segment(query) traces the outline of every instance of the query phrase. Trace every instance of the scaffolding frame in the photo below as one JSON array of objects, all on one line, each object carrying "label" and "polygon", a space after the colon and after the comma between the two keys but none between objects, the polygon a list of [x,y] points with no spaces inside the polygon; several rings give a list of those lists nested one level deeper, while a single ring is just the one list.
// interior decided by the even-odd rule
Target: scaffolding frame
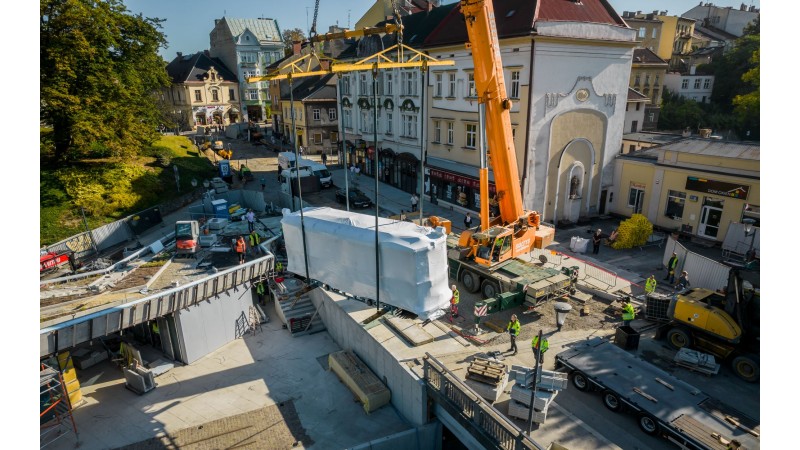
[{"label": "scaffolding frame", "polygon": [[40,448],[44,448],[64,436],[74,432],[77,442],[78,432],[72,413],[72,407],[61,372],[45,364],[41,364],[40,375]]}]

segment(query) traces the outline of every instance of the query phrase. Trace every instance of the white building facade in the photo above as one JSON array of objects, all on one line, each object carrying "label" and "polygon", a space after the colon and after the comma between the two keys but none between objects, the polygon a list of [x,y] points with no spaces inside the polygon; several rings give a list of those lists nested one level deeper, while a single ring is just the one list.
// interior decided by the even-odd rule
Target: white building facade
[{"label": "white building facade", "polygon": [[714,75],[708,75],[684,74],[676,73],[666,73],[664,84],[669,91],[682,97],[693,100],[699,103],[710,103],[714,82]]}]

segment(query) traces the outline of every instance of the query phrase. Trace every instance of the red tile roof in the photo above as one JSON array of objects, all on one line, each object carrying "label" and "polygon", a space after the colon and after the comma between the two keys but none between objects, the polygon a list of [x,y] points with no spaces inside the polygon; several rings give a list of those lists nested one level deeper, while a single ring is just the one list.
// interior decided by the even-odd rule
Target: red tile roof
[{"label": "red tile roof", "polygon": [[538,16],[536,20],[543,21],[567,21],[597,23],[626,26],[624,22],[608,3],[606,0],[539,0]]}]

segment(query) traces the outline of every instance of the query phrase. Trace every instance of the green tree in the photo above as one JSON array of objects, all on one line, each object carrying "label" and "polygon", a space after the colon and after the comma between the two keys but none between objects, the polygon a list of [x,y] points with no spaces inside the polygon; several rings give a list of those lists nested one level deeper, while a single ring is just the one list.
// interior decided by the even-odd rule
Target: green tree
[{"label": "green tree", "polygon": [[57,160],[73,160],[88,156],[95,152],[118,157],[135,154],[138,150],[156,139],[160,116],[155,93],[169,84],[164,61],[157,53],[159,48],[166,45],[165,37],[160,31],[162,20],[132,15],[120,0],[40,0],[40,120],[51,127],[54,155]]},{"label": "green tree", "polygon": [[292,29],[287,29],[282,32],[282,38],[284,43],[286,54],[288,55],[292,54],[293,42],[302,42],[306,40],[305,34],[302,29],[298,28]]},{"label": "green tree", "polygon": [[688,127],[694,130],[701,127],[706,126],[705,119],[705,113],[702,107],[694,100],[683,98],[674,94],[665,87],[662,97],[661,111],[659,117],[659,129],[666,130],[681,130]]},{"label": "green tree", "polygon": [[760,50],[756,50],[753,54],[751,60],[753,67],[742,76],[742,81],[752,86],[755,89],[743,95],[737,95],[733,100],[734,112],[739,120],[739,125],[745,132],[746,138],[756,139],[759,137],[760,123]]}]

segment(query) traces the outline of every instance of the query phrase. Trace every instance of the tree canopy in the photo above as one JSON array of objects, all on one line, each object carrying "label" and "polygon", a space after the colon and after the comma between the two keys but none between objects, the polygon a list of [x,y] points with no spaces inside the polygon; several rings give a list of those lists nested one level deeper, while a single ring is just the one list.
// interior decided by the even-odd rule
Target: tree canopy
[{"label": "tree canopy", "polygon": [[44,124],[52,127],[54,154],[57,160],[73,160],[96,154],[121,157],[132,154],[156,139],[160,114],[156,92],[170,84],[164,61],[156,52],[167,43],[160,29],[162,20],[131,14],[120,0],[40,0],[40,120]]}]

